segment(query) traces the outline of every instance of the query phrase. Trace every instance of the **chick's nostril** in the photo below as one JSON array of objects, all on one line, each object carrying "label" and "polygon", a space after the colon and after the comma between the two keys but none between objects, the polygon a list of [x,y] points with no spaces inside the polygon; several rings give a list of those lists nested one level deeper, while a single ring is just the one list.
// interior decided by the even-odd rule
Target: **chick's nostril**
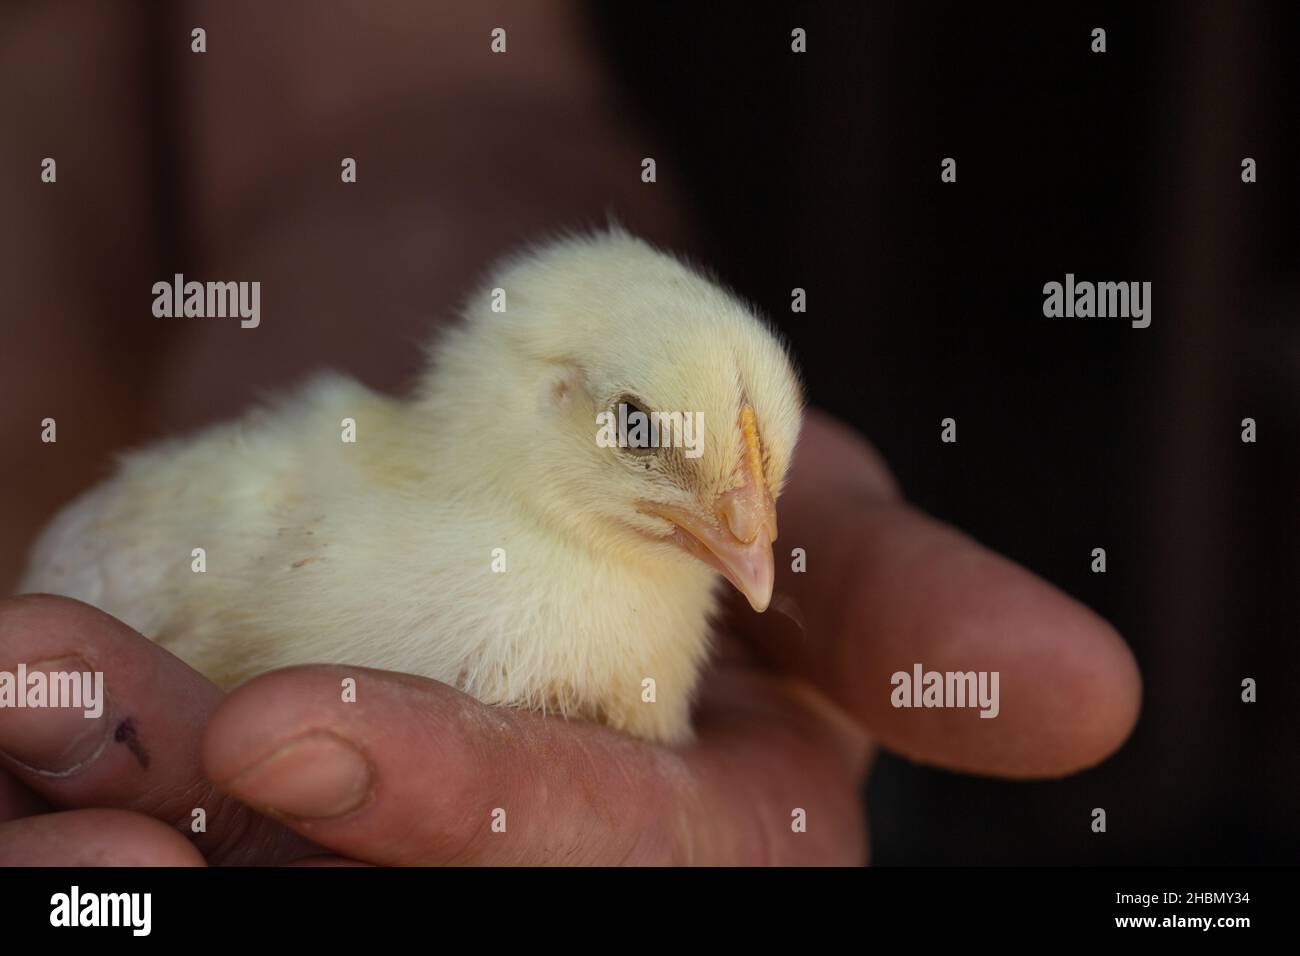
[{"label": "chick's nostril", "polygon": [[720,511],[721,518],[734,537],[741,542],[747,544],[754,540],[767,517],[763,509],[753,495],[732,492],[722,496]]}]

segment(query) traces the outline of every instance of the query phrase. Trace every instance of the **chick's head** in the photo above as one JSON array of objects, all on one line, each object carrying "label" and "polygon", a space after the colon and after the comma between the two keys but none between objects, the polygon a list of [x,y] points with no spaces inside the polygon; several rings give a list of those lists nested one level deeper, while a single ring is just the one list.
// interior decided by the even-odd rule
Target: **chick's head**
[{"label": "chick's head", "polygon": [[471,311],[466,336],[479,346],[459,349],[463,356],[484,353],[491,342],[499,386],[493,402],[511,407],[498,434],[505,446],[528,449],[517,492],[549,515],[638,561],[702,562],[726,576],[760,612],[770,603],[774,573],[772,543],[778,534],[776,508],[800,429],[803,398],[786,349],[744,303],[682,262],[618,230],[551,243],[511,260],[490,280],[486,303],[496,289],[498,310],[484,304]]}]

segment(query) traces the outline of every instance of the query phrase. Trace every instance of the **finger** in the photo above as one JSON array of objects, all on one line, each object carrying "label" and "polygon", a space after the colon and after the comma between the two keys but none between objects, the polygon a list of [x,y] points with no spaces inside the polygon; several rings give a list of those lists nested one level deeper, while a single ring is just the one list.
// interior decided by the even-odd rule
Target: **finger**
[{"label": "finger", "polygon": [[[716,708],[702,717],[700,742],[678,753],[594,725],[486,705],[433,680],[357,668],[314,666],[264,674],[233,692],[213,716],[204,739],[204,764],[210,777],[240,799],[283,820],[314,842],[351,858],[385,864],[579,864],[857,861],[865,852],[856,788],[867,755],[861,732],[826,703],[809,704],[815,693],[721,674],[718,697],[738,706]],[[792,811],[801,808],[817,822],[803,834],[791,830]],[[340,689],[344,678],[356,679],[356,701],[344,703]]]},{"label": "finger", "polygon": [[[800,574],[779,561],[777,590],[792,594],[806,619],[806,634],[800,636],[778,618],[748,623],[773,661],[807,676],[862,722],[882,744],[912,758],[962,770],[1018,777],[1056,776],[1090,766],[1111,753],[1127,738],[1137,718],[1141,681],[1131,652],[1111,627],[1083,605],[962,534],[927,517],[902,502],[882,463],[849,431],[816,414],[810,417],[780,509],[785,546],[805,548],[808,568]],[[891,676],[902,671],[910,677],[917,662],[925,671],[998,673],[1000,710],[995,718],[983,719],[971,708],[906,708],[893,706]]]},{"label": "finger", "polygon": [[139,814],[115,810],[95,810],[91,809],[32,816],[0,825],[0,867],[27,866],[86,867],[172,866],[201,866],[205,863],[199,851],[176,831],[161,822]]},{"label": "finger", "polygon": [[44,595],[28,595],[0,602],[0,669],[16,675],[19,661],[33,670],[103,674],[103,714],[88,719],[83,708],[0,708],[0,765],[28,788],[59,807],[110,807],[141,812],[182,828],[203,852],[219,862],[279,861],[306,852],[300,840],[217,791],[202,775],[198,754],[202,728],[222,696],[219,690],[186,664],[115,619],[81,602]]},{"label": "finger", "polygon": [[0,823],[37,813],[49,811],[48,804],[8,773],[0,769]]}]

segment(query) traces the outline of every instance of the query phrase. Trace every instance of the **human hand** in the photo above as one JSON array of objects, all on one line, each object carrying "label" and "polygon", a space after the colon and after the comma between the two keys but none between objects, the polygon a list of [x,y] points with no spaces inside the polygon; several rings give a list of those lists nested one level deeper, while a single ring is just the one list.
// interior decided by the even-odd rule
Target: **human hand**
[{"label": "human hand", "polygon": [[[0,613],[0,660],[11,662],[78,655],[104,674],[111,703],[104,737],[73,742],[68,732],[14,730],[14,712],[0,711],[0,747],[15,778],[56,807],[118,807],[187,829],[195,807],[207,810],[207,831],[191,838],[213,863],[317,861],[324,852],[381,864],[850,863],[865,859],[866,839],[858,792],[876,738],[907,757],[963,770],[1012,777],[1057,776],[1092,765],[1123,743],[1136,719],[1141,684],[1131,654],[1110,628],[1088,610],[1015,566],[905,506],[885,467],[860,440],[824,416],[811,416],[781,506],[781,547],[805,549],[810,568],[797,575],[780,561],[777,592],[791,595],[805,617],[804,634],[774,615],[733,614],[721,658],[705,679],[692,746],[669,751],[603,728],[483,705],[436,681],[358,668],[313,665],[262,675],[226,697],[181,662],[109,617],[75,602],[32,597],[9,601]],[[998,670],[1003,704],[997,720],[982,720],[969,710],[892,708],[889,675],[918,661],[938,671]],[[144,840],[158,853],[179,852],[140,822],[115,830],[93,829],[76,813],[0,824],[0,837],[20,826],[23,840],[0,840],[0,862],[22,863],[90,839],[121,855]],[[128,717],[149,762],[112,737]],[[357,680],[357,701],[343,704],[339,687],[346,676]],[[28,710],[18,719],[41,723],[52,713]],[[807,816],[804,833],[790,826],[796,808]],[[504,811],[505,832],[492,829],[497,810]]]}]

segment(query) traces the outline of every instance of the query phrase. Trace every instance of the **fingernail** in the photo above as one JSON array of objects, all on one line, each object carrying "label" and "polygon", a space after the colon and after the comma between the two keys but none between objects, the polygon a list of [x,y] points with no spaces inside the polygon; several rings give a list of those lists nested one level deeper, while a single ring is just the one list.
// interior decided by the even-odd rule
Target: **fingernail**
[{"label": "fingernail", "polygon": [[[47,688],[40,706],[16,706],[20,696],[27,705],[33,703],[32,675],[39,673],[77,674],[80,688],[81,675],[91,673],[90,667],[79,656],[70,656],[25,664],[26,680],[20,683],[18,669],[0,671],[0,751],[31,770],[44,773],[68,773],[93,758],[103,747],[108,735],[110,708],[106,699],[98,702],[99,717],[85,717],[85,711],[94,709],[84,699],[78,707],[52,706],[53,696]],[[102,681],[97,688],[103,690]]]},{"label": "fingernail", "polygon": [[357,808],[364,802],[371,789],[371,773],[367,761],[355,747],[335,734],[321,731],[309,734],[286,744],[274,753],[241,772],[224,785],[225,789],[253,805],[291,816],[306,819],[324,819],[340,816]]}]

